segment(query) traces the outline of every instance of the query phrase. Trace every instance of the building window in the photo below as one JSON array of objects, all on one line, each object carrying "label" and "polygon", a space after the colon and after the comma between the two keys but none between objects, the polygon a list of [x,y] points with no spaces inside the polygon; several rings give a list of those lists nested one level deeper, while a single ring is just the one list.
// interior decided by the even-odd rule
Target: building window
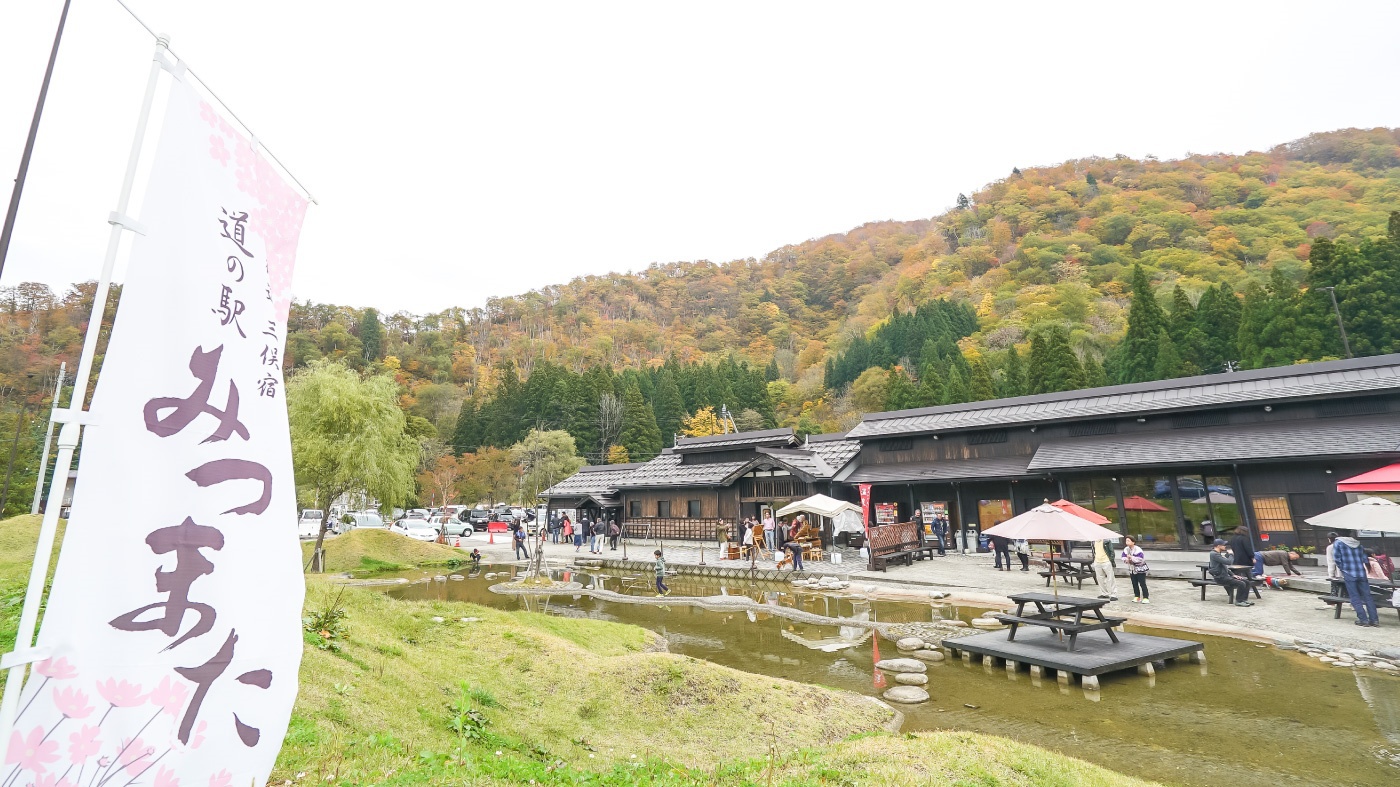
[{"label": "building window", "polygon": [[1262,533],[1283,532],[1288,533],[1294,530],[1291,513],[1286,496],[1251,496],[1250,500],[1258,531]]},{"label": "building window", "polygon": [[657,501],[657,517],[662,518],[669,518],[671,515],[671,501],[667,500]]},{"label": "building window", "polygon": [[701,500],[687,500],[687,517],[692,518],[697,518],[701,517]]},{"label": "building window", "polygon": [[629,502],[628,514],[630,518],[640,518],[643,516],[642,511],[642,505],[641,501],[634,500]]}]

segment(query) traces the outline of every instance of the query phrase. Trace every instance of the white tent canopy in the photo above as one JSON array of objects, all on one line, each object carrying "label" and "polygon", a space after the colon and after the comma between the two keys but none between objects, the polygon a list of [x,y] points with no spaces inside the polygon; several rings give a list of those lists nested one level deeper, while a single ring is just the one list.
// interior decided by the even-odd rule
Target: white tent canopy
[{"label": "white tent canopy", "polygon": [[778,516],[786,516],[797,513],[808,513],[833,519],[843,512],[849,511],[859,513],[860,507],[848,502],[837,500],[825,495],[817,494],[803,500],[792,503],[776,511]]},{"label": "white tent canopy", "polygon": [[1368,497],[1342,507],[1305,519],[1307,523],[1315,527],[1336,530],[1349,530],[1400,533],[1400,505],[1382,498]]}]

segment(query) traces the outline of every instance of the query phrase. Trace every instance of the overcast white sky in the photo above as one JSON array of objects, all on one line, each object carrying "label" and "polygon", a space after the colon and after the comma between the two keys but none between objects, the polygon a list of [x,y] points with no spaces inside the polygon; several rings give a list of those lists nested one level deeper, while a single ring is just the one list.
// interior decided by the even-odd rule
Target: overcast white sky
[{"label": "overcast white sky", "polygon": [[[875,220],[929,217],[950,206],[956,196],[1022,167],[1089,155],[1241,152],[1340,127],[1399,126],[1400,2],[937,3],[540,3],[128,0],[216,90],[315,195],[302,238],[295,287],[298,298],[420,312],[463,306],[588,274],[640,269],[654,261],[738,259]],[[97,276],[154,42],[113,0],[74,0],[3,284],[39,279],[57,288]],[[25,0],[0,4],[0,208],[6,205],[62,0]]]}]

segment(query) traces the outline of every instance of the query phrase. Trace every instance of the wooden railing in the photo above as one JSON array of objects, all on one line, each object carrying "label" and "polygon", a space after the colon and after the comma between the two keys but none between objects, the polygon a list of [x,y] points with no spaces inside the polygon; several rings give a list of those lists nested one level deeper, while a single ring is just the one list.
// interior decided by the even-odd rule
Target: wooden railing
[{"label": "wooden railing", "polygon": [[721,528],[728,533],[730,540],[735,540],[734,524],[718,518],[683,518],[640,517],[627,519],[622,523],[623,535],[628,539],[651,540],[679,540],[716,541]]}]

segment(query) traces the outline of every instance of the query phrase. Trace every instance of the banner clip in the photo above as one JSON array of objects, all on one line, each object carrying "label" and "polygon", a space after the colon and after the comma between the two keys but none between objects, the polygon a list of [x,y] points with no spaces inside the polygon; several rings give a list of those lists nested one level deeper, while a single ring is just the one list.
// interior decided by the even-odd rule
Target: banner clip
[{"label": "banner clip", "polygon": [[0,657],[0,670],[8,669],[48,659],[52,654],[52,646],[40,646],[35,648],[22,649],[7,653]]},{"label": "banner clip", "polygon": [[173,59],[162,51],[157,51],[153,59],[177,80],[182,80],[187,69],[184,61],[177,58]]},{"label": "banner clip", "polygon": [[125,215],[114,211],[109,214],[108,223],[114,225],[121,227],[139,235],[146,235],[146,229],[144,225]]}]

